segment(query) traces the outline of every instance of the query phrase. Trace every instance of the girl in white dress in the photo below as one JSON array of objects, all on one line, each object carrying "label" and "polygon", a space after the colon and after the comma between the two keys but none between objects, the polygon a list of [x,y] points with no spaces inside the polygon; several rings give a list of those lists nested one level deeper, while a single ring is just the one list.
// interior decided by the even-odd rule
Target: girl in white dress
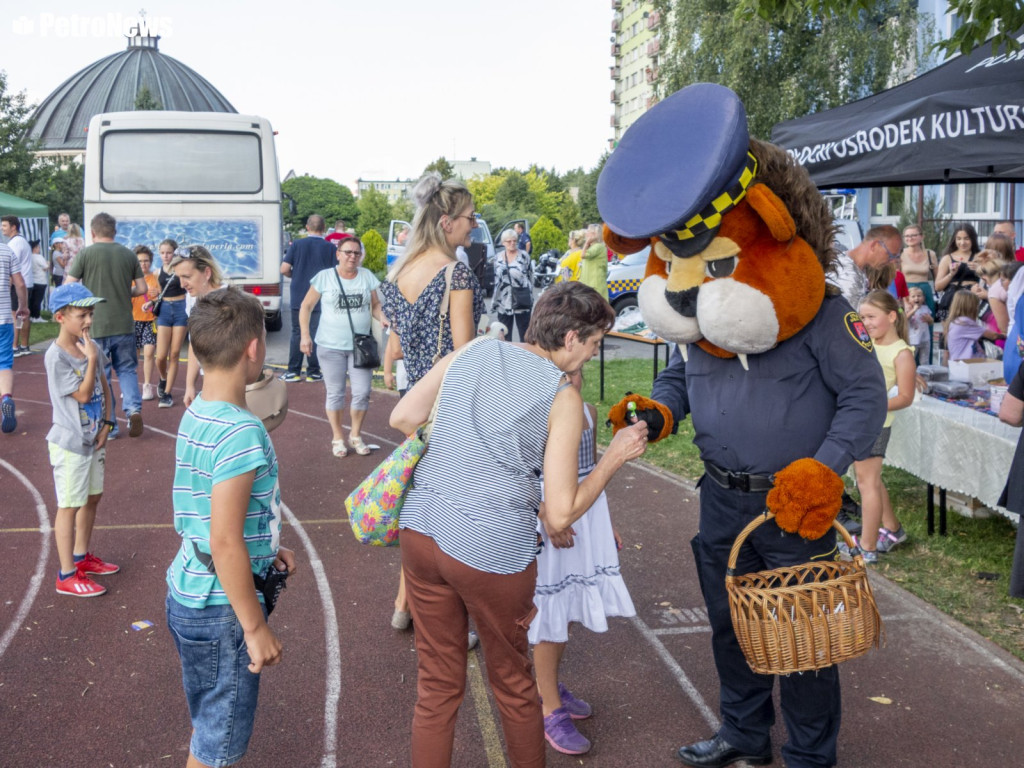
[{"label": "girl in white dress", "polygon": [[[591,749],[591,743],[577,729],[573,721],[591,717],[592,709],[588,703],[576,698],[558,679],[559,666],[568,638],[569,622],[578,622],[595,632],[607,632],[607,616],[635,616],[634,606],[620,573],[618,553],[622,543],[612,525],[606,496],[603,491],[590,509],[562,534],[552,538],[539,526],[544,545],[537,559],[537,585],[534,601],[538,611],[531,624],[528,636],[534,647],[533,658],[544,717],[545,737],[552,747],[565,754],[583,754]],[[586,426],[582,434],[579,452],[579,477],[581,481],[596,465],[596,408],[585,403]],[[568,376],[577,389],[582,389],[582,373],[578,371]]]}]

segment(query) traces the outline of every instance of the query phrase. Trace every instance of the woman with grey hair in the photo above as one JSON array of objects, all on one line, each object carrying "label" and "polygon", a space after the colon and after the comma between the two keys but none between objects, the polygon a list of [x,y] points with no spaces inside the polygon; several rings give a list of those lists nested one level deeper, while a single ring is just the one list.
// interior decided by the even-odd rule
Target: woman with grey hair
[{"label": "woman with grey hair", "polygon": [[495,257],[495,284],[491,312],[497,314],[499,321],[509,329],[507,340],[512,341],[513,318],[519,333],[519,340],[523,341],[531,318],[533,302],[532,287],[534,278],[533,263],[528,253],[518,249],[518,237],[514,229],[506,229],[501,233],[500,241],[505,250]]}]

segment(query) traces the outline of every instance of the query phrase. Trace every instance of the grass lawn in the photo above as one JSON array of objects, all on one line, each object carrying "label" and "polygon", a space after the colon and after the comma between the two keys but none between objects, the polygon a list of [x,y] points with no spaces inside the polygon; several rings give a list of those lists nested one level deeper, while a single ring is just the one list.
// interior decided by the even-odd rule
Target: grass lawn
[{"label": "grass lawn", "polygon": [[[998,644],[1019,658],[1024,659],[1024,602],[1006,595],[1017,529],[999,514],[986,519],[969,519],[949,510],[947,536],[928,536],[926,532],[926,483],[899,469],[885,467],[883,476],[897,515],[909,534],[910,542],[881,558],[879,572],[909,591]],[[599,401],[599,362],[591,361],[585,369],[584,399],[598,407],[599,443],[606,446],[611,437],[611,429],[604,424],[608,408],[620,400],[627,390],[649,395],[652,379],[652,363],[646,357],[642,359],[605,361],[605,401]],[[692,443],[693,431],[687,419],[680,427],[678,435],[650,446],[644,458],[648,463],[695,481],[703,472],[696,447]],[[978,573],[989,575],[979,579]]]},{"label": "grass lawn", "polygon": [[30,333],[30,346],[56,338],[60,330],[60,324],[49,320],[50,312],[43,312],[42,316],[48,320],[48,322],[42,323],[32,323]]}]

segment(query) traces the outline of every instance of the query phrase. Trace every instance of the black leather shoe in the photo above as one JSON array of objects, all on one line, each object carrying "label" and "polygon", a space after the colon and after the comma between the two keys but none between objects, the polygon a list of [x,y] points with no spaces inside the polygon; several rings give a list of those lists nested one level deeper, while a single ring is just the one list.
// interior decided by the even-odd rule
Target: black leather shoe
[{"label": "black leather shoe", "polygon": [[772,763],[772,756],[770,751],[766,754],[750,754],[731,745],[718,735],[710,739],[679,748],[677,755],[681,761],[687,765],[697,768],[723,768],[739,761],[744,760],[753,765],[768,765]]}]

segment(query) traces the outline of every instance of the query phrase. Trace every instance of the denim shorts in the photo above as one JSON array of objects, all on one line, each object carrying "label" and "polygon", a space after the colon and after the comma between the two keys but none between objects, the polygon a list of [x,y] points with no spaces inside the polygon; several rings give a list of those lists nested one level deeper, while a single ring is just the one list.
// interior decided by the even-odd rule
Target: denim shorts
[{"label": "denim shorts", "polygon": [[190,745],[191,754],[205,765],[218,768],[236,763],[245,755],[252,732],[258,695],[260,675],[248,671],[250,660],[244,640],[243,630],[231,605],[215,605],[200,609],[185,607],[168,594],[166,604],[168,625],[181,659],[183,685],[194,730]]},{"label": "denim shorts", "polygon": [[873,445],[869,454],[869,458],[878,457],[885,457],[887,447],[891,434],[891,427],[884,427]]},{"label": "denim shorts", "polygon": [[182,299],[173,301],[168,300],[164,300],[161,304],[157,320],[157,326],[172,327],[187,327],[186,301]]}]

